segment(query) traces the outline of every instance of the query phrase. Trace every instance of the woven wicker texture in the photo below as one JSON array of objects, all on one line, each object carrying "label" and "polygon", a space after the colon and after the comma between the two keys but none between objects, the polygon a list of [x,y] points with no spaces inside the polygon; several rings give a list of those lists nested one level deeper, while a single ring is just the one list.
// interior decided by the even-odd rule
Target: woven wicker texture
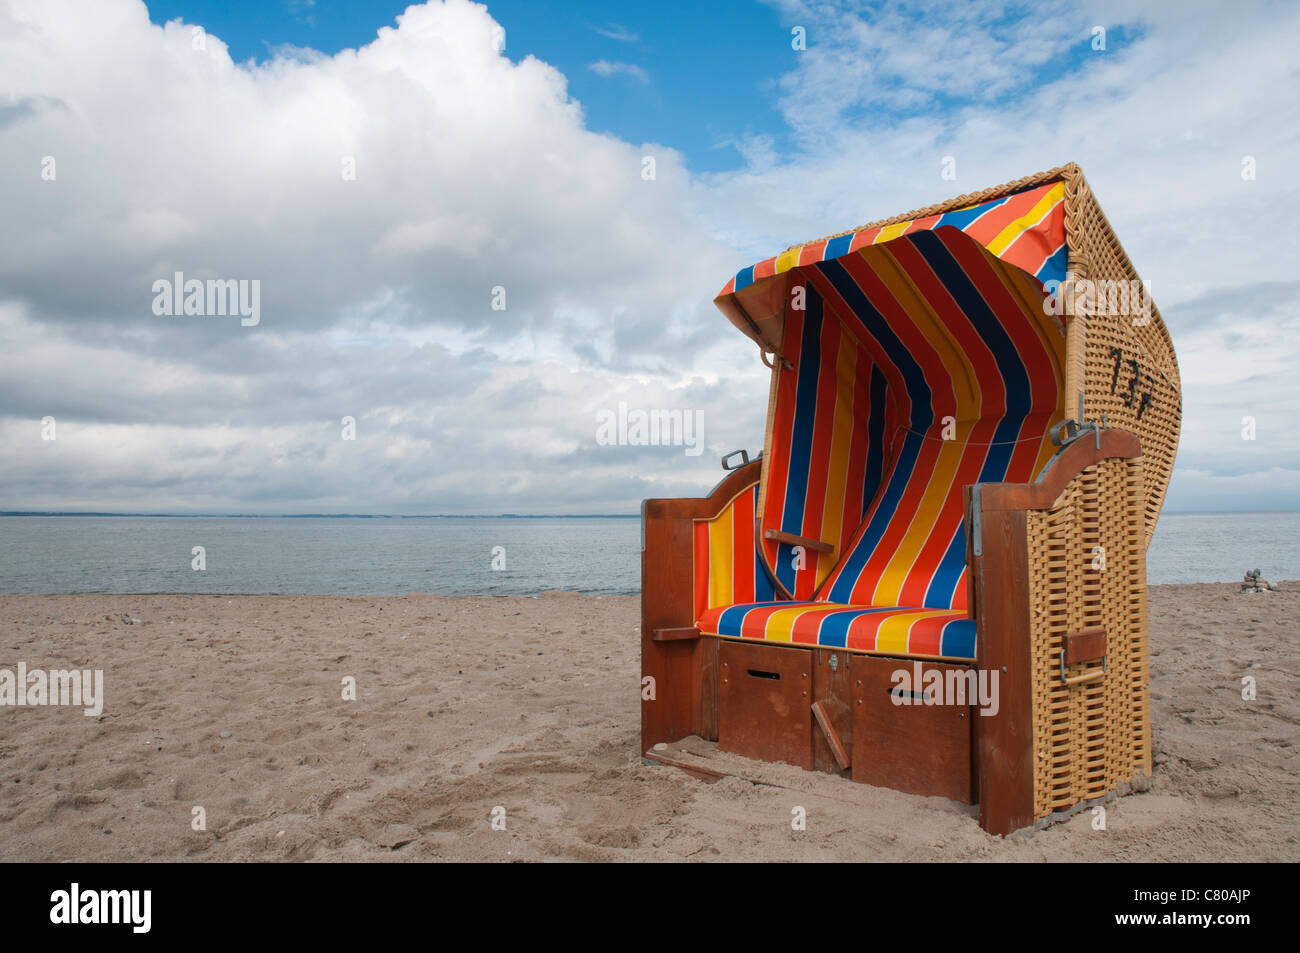
[{"label": "woven wicker texture", "polygon": [[[1170,336],[1153,301],[1144,309],[1131,302],[1117,310],[1132,312],[1116,315],[1112,291],[1132,286],[1139,278],[1082,175],[1077,173],[1066,180],[1066,227],[1070,258],[1069,270],[1077,281],[1102,282],[1107,294],[1087,294],[1075,295],[1076,310],[1095,313],[1075,314],[1070,343],[1072,361],[1083,369],[1084,419],[1100,420],[1104,414],[1107,425],[1136,433],[1141,441],[1145,463],[1146,498],[1143,511],[1146,542],[1150,541],[1170,481],[1181,424],[1181,397],[1179,373]],[[1076,413],[1079,384],[1067,380],[1067,413]]]},{"label": "woven wicker texture", "polygon": [[[1048,510],[1028,513],[1028,547],[1030,583],[1034,774],[1033,798],[1035,819],[1104,794],[1141,771],[1150,773],[1150,721],[1148,677],[1143,475],[1141,458],[1105,460],[1078,475]],[[1107,668],[1101,680],[1066,686],[1061,679],[1061,652],[1067,635],[1100,626],[1107,632]],[[1097,663],[1079,663],[1066,668],[1067,678],[1096,670]]]}]

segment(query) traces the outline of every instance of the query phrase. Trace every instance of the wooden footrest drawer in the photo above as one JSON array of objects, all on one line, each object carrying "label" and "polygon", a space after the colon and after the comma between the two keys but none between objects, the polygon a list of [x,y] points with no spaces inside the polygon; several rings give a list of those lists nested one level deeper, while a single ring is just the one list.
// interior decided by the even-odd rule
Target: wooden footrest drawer
[{"label": "wooden footrest drawer", "polygon": [[[933,671],[943,677],[945,686],[953,685],[958,677],[966,679],[971,667],[855,655],[851,659],[850,673],[853,699],[852,780],[921,795],[945,797],[968,804],[975,804],[972,776],[972,720],[978,710],[970,704],[952,704],[947,692],[926,691],[927,677],[933,687]],[[894,673],[906,672],[906,680]]]},{"label": "wooden footrest drawer", "polygon": [[720,646],[719,731],[718,744],[720,749],[759,760],[784,762],[808,769],[812,768],[812,651],[723,641]]}]

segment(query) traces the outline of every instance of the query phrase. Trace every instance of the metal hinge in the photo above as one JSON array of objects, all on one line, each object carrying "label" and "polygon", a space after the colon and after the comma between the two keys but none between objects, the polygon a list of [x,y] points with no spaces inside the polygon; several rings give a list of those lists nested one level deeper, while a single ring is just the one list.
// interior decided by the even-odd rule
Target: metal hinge
[{"label": "metal hinge", "polygon": [[1101,417],[1100,425],[1094,421],[1083,421],[1084,409],[1083,395],[1081,393],[1079,399],[1078,419],[1067,418],[1061,421],[1051,429],[1050,436],[1053,444],[1059,447],[1065,447],[1077,439],[1088,433],[1094,434],[1096,449],[1100,451],[1100,433],[1107,425],[1105,413]]}]

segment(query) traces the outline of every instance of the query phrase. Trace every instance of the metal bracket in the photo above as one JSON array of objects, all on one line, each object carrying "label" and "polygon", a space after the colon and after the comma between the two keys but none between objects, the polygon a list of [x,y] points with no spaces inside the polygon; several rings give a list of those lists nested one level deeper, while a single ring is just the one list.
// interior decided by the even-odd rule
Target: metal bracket
[{"label": "metal bracket", "polygon": [[1091,432],[1094,436],[1096,449],[1100,451],[1100,431],[1106,428],[1107,423],[1105,413],[1101,417],[1100,425],[1095,421],[1083,421],[1083,415],[1084,411],[1082,394],[1079,398],[1078,419],[1072,419],[1066,418],[1051,428],[1049,432],[1053,444],[1059,447],[1064,447],[1086,434]]},{"label": "metal bracket", "polygon": [[977,557],[982,556],[982,526],[981,503],[981,484],[973,484],[971,488],[971,523],[970,530],[972,538],[973,555]]},{"label": "metal bracket", "polygon": [[[721,462],[723,469],[728,471],[738,469],[748,464],[750,460],[747,450],[741,449],[728,453],[722,457]],[[738,455],[741,455],[741,462],[734,466],[728,465],[728,461]]]}]

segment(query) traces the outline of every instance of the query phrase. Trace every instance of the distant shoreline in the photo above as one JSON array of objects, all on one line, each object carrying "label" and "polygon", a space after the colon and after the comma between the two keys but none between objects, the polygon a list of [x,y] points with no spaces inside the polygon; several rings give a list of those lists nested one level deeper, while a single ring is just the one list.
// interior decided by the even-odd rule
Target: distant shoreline
[{"label": "distant shoreline", "polygon": [[407,515],[371,514],[282,514],[134,513],[37,511],[0,511],[0,517],[67,517],[132,518],[205,519],[641,519],[639,514],[431,514]]},{"label": "distant shoreline", "polygon": [[[282,599],[311,598],[357,600],[375,599],[432,598],[459,600],[539,599],[548,596],[571,596],[596,599],[640,598],[641,590],[623,590],[612,592],[598,592],[590,590],[556,588],[552,587],[530,592],[492,593],[446,593],[422,590],[402,592],[333,593],[327,592],[305,592],[169,591],[129,591],[87,590],[71,592],[14,592],[0,591],[0,599],[36,597],[47,598],[86,597],[157,598],[185,597],[220,599],[225,598],[259,598]],[[1237,581],[1208,580],[1191,582],[1148,583],[1147,590],[1184,587],[1237,586]],[[1248,594],[1273,596],[1296,592],[1298,583],[1294,580],[1279,579],[1270,581],[1282,588],[1277,592]]]},{"label": "distant shoreline", "polygon": [[[388,520],[423,519],[640,519],[640,514],[518,514],[511,513],[489,514],[326,514],[322,513],[254,514],[202,513],[164,513],[80,511],[0,511],[0,517],[61,517],[195,519],[365,519]],[[1263,514],[1288,514],[1300,512],[1295,509],[1272,509],[1242,510],[1165,510],[1161,516],[1193,516]]]}]

